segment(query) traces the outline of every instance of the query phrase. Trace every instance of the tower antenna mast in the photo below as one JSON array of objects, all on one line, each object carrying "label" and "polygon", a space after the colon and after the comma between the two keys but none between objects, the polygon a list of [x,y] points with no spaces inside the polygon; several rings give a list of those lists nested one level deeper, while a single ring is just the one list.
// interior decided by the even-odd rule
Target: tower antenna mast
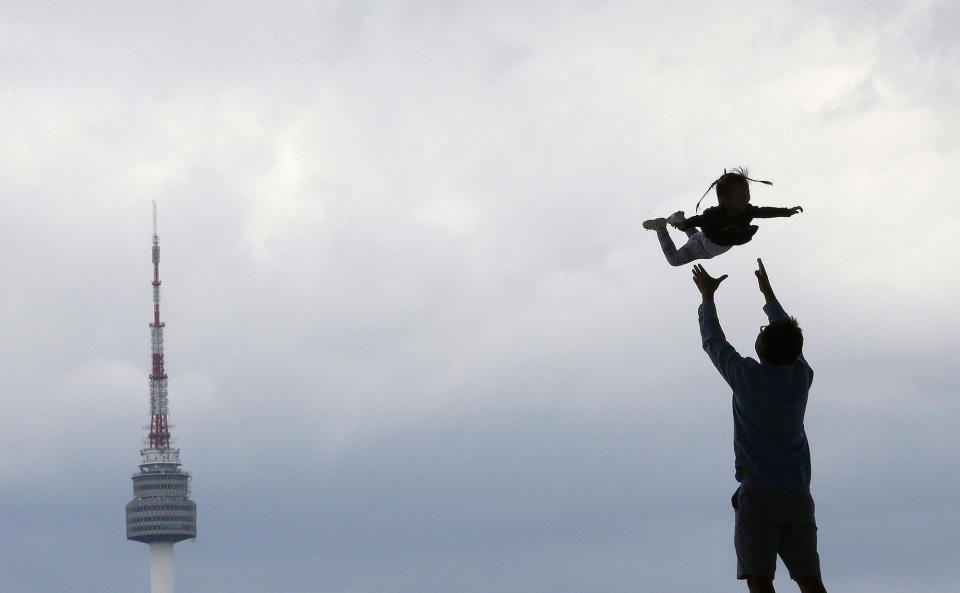
[{"label": "tower antenna mast", "polygon": [[168,423],[168,406],[167,377],[164,367],[164,347],[163,334],[164,324],[160,319],[160,293],[159,264],[160,254],[158,230],[156,201],[153,201],[153,237],[152,258],[154,273],[152,285],[153,289],[154,321],[150,324],[152,348],[152,369],[150,377],[151,425],[149,436],[150,449],[163,450],[169,449],[170,441],[170,435]]}]

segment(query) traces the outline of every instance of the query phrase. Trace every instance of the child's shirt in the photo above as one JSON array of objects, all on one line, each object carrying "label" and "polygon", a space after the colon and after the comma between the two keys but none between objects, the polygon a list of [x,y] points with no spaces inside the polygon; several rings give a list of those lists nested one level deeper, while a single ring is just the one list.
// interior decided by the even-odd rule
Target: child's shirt
[{"label": "child's shirt", "polygon": [[749,225],[753,218],[789,217],[792,213],[791,208],[767,207],[757,207],[749,203],[744,211],[730,216],[722,206],[714,206],[707,209],[700,215],[686,219],[685,223],[689,226],[699,227],[706,236],[714,243],[720,245],[742,245],[749,241],[758,230],[757,225]]},{"label": "child's shirt", "polygon": [[[726,339],[720,325],[714,302],[704,302],[699,307],[699,320],[704,349],[733,391],[732,403],[734,424],[735,465],[745,469],[752,480],[782,489],[808,491],[811,473],[810,453],[804,427],[804,417],[813,371],[802,356],[789,365],[762,363],[741,356]],[[787,316],[778,302],[772,302],[763,306],[770,322]]]}]

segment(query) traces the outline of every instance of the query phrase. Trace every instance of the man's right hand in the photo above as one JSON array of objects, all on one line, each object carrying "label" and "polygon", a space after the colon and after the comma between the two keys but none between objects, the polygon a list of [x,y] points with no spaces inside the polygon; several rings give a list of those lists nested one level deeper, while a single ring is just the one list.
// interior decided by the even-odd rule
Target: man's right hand
[{"label": "man's right hand", "polygon": [[714,294],[721,282],[729,276],[725,274],[718,278],[714,278],[710,276],[702,265],[697,264],[693,266],[693,280],[701,293],[703,302],[709,302],[714,300]]},{"label": "man's right hand", "polygon": [[760,291],[768,302],[776,300],[774,293],[770,284],[769,279],[762,261],[759,257],[757,260],[759,269],[755,271],[756,278],[757,276]]}]

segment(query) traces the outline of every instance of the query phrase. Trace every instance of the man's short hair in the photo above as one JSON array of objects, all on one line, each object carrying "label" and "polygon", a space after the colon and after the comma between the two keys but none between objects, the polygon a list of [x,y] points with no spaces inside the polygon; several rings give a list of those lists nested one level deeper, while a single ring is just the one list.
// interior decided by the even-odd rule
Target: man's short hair
[{"label": "man's short hair", "polygon": [[796,319],[791,317],[775,320],[763,329],[760,335],[760,341],[763,345],[764,362],[775,364],[791,364],[802,354],[803,340],[802,331]]}]

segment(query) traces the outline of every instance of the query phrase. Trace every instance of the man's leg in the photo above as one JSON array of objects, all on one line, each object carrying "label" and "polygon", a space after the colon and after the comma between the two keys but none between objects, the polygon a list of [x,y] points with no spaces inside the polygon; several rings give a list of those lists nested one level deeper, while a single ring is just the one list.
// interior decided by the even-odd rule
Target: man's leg
[{"label": "man's leg", "polygon": [[800,589],[801,593],[827,593],[825,587],[820,579],[797,579],[796,581]]},{"label": "man's leg", "polygon": [[747,577],[747,582],[750,593],[776,593],[773,584],[773,577],[765,576],[758,576],[754,577]]},{"label": "man's leg", "polygon": [[791,507],[788,522],[783,528],[778,552],[790,572],[791,578],[795,580],[802,593],[826,593],[821,577],[819,556],[817,550],[817,527],[815,519],[815,506],[812,496],[808,493],[785,493],[784,497],[788,499]]},{"label": "man's leg", "polygon": [[773,580],[776,569],[776,560],[780,534],[779,526],[775,522],[774,511],[775,501],[770,500],[768,488],[748,481],[743,481],[731,501],[735,509],[735,526],[734,541],[737,558],[737,579],[746,579],[750,592],[770,593],[774,591]]}]

